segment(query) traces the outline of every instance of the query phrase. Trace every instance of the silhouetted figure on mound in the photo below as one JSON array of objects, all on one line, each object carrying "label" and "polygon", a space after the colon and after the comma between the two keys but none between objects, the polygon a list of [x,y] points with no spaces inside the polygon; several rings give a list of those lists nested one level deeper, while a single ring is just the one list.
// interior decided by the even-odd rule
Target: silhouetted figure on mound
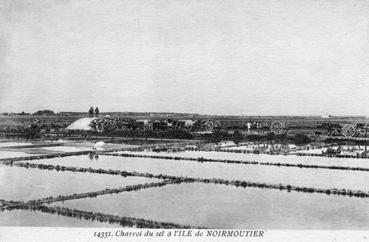
[{"label": "silhouetted figure on mound", "polygon": [[97,118],[99,114],[99,110],[97,106],[95,109],[95,115]]},{"label": "silhouetted figure on mound", "polygon": [[92,118],[93,117],[94,111],[93,107],[90,107],[89,112],[89,117]]}]

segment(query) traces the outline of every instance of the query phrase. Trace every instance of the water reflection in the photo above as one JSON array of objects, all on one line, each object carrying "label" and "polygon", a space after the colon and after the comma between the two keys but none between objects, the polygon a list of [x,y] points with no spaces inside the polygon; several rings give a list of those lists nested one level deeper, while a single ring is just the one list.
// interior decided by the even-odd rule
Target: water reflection
[{"label": "water reflection", "polygon": [[276,155],[279,154],[283,155],[300,153],[301,154],[312,154],[331,157],[332,156],[350,157],[363,158],[369,158],[369,153],[367,148],[367,144],[365,141],[357,142],[344,142],[344,141],[332,143],[326,143],[322,142],[316,143],[311,143],[303,145],[298,145],[291,143],[284,143],[272,141],[267,141],[263,142],[247,142],[240,144],[228,145],[224,145],[214,144],[214,143],[202,145],[195,147],[187,147],[187,150],[205,150],[210,151],[214,150],[241,153],[266,154]]},{"label": "water reflection", "polygon": [[99,158],[99,154],[92,152],[90,152],[88,156],[91,161],[93,161],[95,158],[96,162]]},{"label": "water reflection", "polygon": [[368,229],[369,216],[368,212],[368,205],[367,200],[336,196],[328,196],[320,194],[311,194],[291,193],[253,188],[244,189],[221,185],[195,183],[189,184],[171,185],[153,189],[145,189],[139,192],[123,193],[93,198],[70,200],[63,203],[59,202],[52,204],[73,209],[85,210],[110,214],[183,224],[225,229],[244,228],[293,229]]},{"label": "water reflection", "polygon": [[93,221],[91,220],[79,219],[63,216],[59,216],[55,214],[48,214],[35,211],[15,210],[10,211],[4,211],[0,212],[0,226],[30,226],[45,227],[43,226],[50,227],[116,227],[116,224],[102,223],[95,220]]},{"label": "water reflection", "polygon": [[[89,158],[75,157],[48,159],[43,160],[42,163],[55,165],[72,166],[97,169],[109,169],[141,172],[154,174],[156,175],[163,174],[175,176],[184,176],[198,178],[206,178],[210,179],[215,178],[231,180],[243,180],[252,182],[256,182],[276,184],[285,184],[327,189],[332,188],[342,188],[356,190],[367,190],[369,177],[369,172],[364,172],[340,170],[316,169],[303,169],[295,167],[287,167],[248,165],[221,163],[214,162],[204,163],[193,161],[140,158],[123,157],[105,156],[100,154],[99,161],[91,162]],[[299,158],[297,163],[306,163],[304,157],[278,156],[265,156],[257,155],[260,156],[258,161],[283,162],[287,162],[296,163],[296,158]],[[246,156],[243,154],[215,153],[207,152],[184,152],[182,156],[192,156],[196,157],[201,156],[205,157],[206,154],[215,156],[209,158],[214,158],[235,159],[234,155],[241,156]],[[318,162],[314,161],[309,163],[317,164]],[[265,158],[274,158],[274,160],[267,159]],[[254,156],[251,160],[258,157]],[[218,157],[222,154],[224,157]],[[333,160],[329,161],[334,164]],[[364,160],[356,160],[362,162]],[[325,161],[320,162],[325,164]]]},{"label": "water reflection", "polygon": [[0,166],[0,199],[9,200],[17,200],[24,201],[48,197],[52,196],[67,195],[75,193],[92,192],[109,188],[115,188],[146,183],[151,182],[155,182],[156,179],[149,179],[141,177],[128,177],[124,178],[116,176],[101,174],[70,172],[63,172],[35,169],[27,169],[16,167]]}]

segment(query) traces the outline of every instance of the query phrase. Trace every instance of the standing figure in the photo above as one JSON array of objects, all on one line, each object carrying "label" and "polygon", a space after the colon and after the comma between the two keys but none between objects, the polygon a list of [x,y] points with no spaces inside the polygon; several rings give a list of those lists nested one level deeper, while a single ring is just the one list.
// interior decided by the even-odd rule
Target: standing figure
[{"label": "standing figure", "polygon": [[248,133],[250,133],[251,125],[251,123],[249,121],[247,124]]},{"label": "standing figure", "polygon": [[97,118],[99,114],[99,110],[97,106],[95,109],[95,115]]},{"label": "standing figure", "polygon": [[94,111],[93,107],[90,107],[89,112],[89,117],[92,118],[93,117]]}]

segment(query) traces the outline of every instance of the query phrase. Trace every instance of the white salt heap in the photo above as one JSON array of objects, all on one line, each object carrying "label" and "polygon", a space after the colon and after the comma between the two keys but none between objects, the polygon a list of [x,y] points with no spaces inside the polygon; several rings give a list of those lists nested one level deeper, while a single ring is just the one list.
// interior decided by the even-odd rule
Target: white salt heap
[{"label": "white salt heap", "polygon": [[91,127],[89,125],[95,118],[82,118],[77,120],[71,124],[65,129],[69,130],[91,130]]}]

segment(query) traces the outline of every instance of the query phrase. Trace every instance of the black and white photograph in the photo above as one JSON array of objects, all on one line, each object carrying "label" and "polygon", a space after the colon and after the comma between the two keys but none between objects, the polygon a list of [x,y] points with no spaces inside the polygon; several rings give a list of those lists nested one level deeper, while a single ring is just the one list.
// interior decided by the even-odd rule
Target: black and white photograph
[{"label": "black and white photograph", "polygon": [[[53,237],[53,230],[80,231],[87,234],[83,240],[124,239],[197,241],[273,241],[272,233],[312,233],[322,231],[331,236],[345,231],[353,234],[346,241],[368,241],[369,231],[369,1],[365,0],[33,0],[0,0],[0,241],[13,241],[15,235],[28,230],[50,231],[49,238]],[[344,237],[320,238],[325,241],[338,241]]]}]

